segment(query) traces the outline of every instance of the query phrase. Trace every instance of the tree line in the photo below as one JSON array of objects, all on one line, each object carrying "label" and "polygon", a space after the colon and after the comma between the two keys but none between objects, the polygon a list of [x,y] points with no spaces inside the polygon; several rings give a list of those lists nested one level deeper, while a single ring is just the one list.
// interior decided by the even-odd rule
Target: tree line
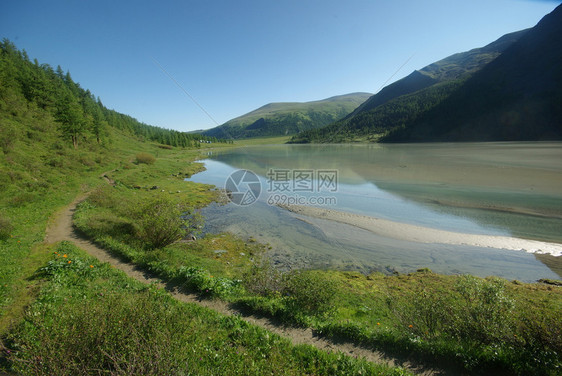
[{"label": "tree line", "polygon": [[73,80],[69,72],[65,73],[59,64],[55,69],[48,64],[40,64],[37,59],[31,60],[25,50],[19,50],[9,39],[4,39],[0,44],[0,97],[8,108],[11,97],[23,95],[27,102],[51,114],[57,123],[61,136],[77,149],[82,139],[94,138],[98,144],[107,141],[110,135],[107,127],[112,127],[145,140],[177,147],[199,147],[202,142],[231,142],[208,136],[177,131],[154,126],[143,123],[132,117],[107,108],[103,104],[99,98]]}]

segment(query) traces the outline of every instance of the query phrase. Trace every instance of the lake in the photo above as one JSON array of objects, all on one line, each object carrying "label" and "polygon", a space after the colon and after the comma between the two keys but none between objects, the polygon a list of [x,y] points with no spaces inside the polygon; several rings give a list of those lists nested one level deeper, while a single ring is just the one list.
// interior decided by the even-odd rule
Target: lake
[{"label": "lake", "polygon": [[[525,281],[547,278],[560,279],[562,258],[516,250],[470,244],[446,244],[436,241],[417,241],[410,236],[399,236],[400,230],[409,226],[457,233],[520,238],[549,243],[562,243],[562,142],[520,142],[516,143],[445,143],[373,145],[270,145],[210,151],[205,159],[206,171],[193,176],[191,180],[234,190],[233,200],[237,202],[224,205],[213,204],[202,211],[206,219],[205,232],[228,231],[244,237],[251,237],[270,246],[269,256],[282,268],[304,267],[355,270],[367,273],[374,271],[393,272],[410,272],[425,266],[439,273],[469,273],[481,276],[493,275]],[[320,216],[303,216],[281,208],[275,204],[301,204],[380,219],[396,224],[397,234],[378,233]],[[250,170],[252,174],[231,175],[239,170]]]}]

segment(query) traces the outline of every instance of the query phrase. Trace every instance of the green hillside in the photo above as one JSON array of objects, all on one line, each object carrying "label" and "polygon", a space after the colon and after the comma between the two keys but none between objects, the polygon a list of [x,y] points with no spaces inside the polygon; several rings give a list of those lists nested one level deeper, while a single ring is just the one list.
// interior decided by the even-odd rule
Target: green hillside
[{"label": "green hillside", "polygon": [[324,128],[303,132],[294,136],[291,142],[299,143],[306,142],[342,142],[358,140],[366,140],[375,141],[391,130],[398,128],[413,121],[421,114],[440,103],[459,87],[469,77],[499,56],[504,51],[528,31],[526,30],[505,35],[484,47],[453,55],[429,65],[420,70],[416,70],[406,77],[384,88],[378,93],[370,98],[345,118]]},{"label": "green hillside", "polygon": [[237,139],[255,137],[267,137],[296,134],[301,131],[322,127],[335,121],[347,115],[370,97],[370,93],[354,93],[345,95],[337,96],[322,100],[309,102],[271,103],[261,107],[251,112],[231,120],[220,126],[203,132],[207,136],[229,139]]},{"label": "green hillside", "polygon": [[546,16],[532,29],[511,46],[500,56],[470,78],[448,98],[430,111],[407,123],[403,129],[399,129],[385,137],[384,141],[404,142],[413,141],[483,141],[516,140],[562,140],[562,6],[558,6],[553,12]]}]

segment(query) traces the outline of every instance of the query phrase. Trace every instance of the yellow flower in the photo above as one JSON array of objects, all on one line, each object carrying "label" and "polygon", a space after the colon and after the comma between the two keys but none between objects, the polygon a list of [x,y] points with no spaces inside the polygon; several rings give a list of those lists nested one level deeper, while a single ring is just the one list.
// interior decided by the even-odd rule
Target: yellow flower
[{"label": "yellow flower", "polygon": [[69,264],[73,261],[71,261],[69,259],[68,264]]},{"label": "yellow flower", "polygon": [[412,328],[413,328],[413,325],[411,324],[407,327]]},{"label": "yellow flower", "polygon": [[67,258],[67,254],[65,254],[64,253],[63,258]]},{"label": "yellow flower", "polygon": [[377,322],[377,325],[380,326],[381,325],[380,322]]},{"label": "yellow flower", "polygon": [[91,265],[90,264],[90,268],[93,268],[95,266]]}]

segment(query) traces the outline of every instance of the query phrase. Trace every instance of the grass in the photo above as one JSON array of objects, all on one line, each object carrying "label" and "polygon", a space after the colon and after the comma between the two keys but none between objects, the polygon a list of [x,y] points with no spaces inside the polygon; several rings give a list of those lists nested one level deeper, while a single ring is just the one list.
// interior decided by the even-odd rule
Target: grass
[{"label": "grass", "polygon": [[[248,249],[241,240],[227,237],[206,238],[190,248],[190,253],[178,246],[151,249],[158,245],[135,240],[136,230],[149,228],[149,218],[139,218],[139,211],[158,197],[167,203],[188,205],[191,210],[205,205],[218,196],[210,187],[183,181],[185,177],[201,170],[202,165],[191,162],[210,148],[229,147],[225,144],[196,143],[193,149],[184,149],[143,141],[150,136],[174,144],[187,140],[183,135],[148,126],[96,104],[90,92],[83,90],[68,77],[64,80],[46,64],[36,65],[5,42],[0,55],[3,77],[0,81],[0,282],[0,374],[42,375],[121,374],[378,374],[399,375],[405,372],[336,354],[325,353],[308,346],[291,346],[287,341],[248,324],[236,317],[225,317],[193,305],[179,303],[162,291],[139,283],[89,257],[69,243],[44,244],[45,231],[52,217],[76,198],[93,191],[92,201],[81,206],[88,229],[106,237],[109,248],[131,251],[131,258],[159,271],[169,271],[188,279],[191,283],[221,296],[237,284],[231,276],[248,264]],[[55,119],[61,109],[59,102],[64,87],[70,89],[76,103],[73,119],[83,121],[84,131],[72,137]],[[214,254],[217,245],[232,254]],[[195,222],[191,222],[190,232],[198,230]],[[223,260],[208,258],[210,252]]]},{"label": "grass", "polygon": [[115,375],[143,374],[148,375],[176,374],[209,375],[259,374],[286,375],[320,374],[325,375],[406,375],[405,371],[377,365],[337,353],[326,353],[306,345],[292,346],[289,341],[249,324],[237,317],[226,317],[199,306],[179,302],[160,290],[129,279],[120,272],[89,257],[69,243],[63,242],[53,249],[47,265],[39,270],[34,278],[46,280],[35,303],[28,308],[24,319],[9,336],[3,351],[9,370],[21,374],[48,375],[84,375],[104,373]]},{"label": "grass", "polygon": [[[444,364],[471,372],[475,371],[523,374],[556,374],[562,365],[559,355],[562,351],[562,319],[558,314],[562,309],[562,290],[557,286],[542,284],[526,284],[495,278],[484,279],[470,276],[444,276],[424,269],[410,275],[387,276],[380,274],[365,276],[358,273],[331,271],[308,271],[281,273],[261,259],[264,247],[250,240],[244,241],[228,234],[209,235],[195,241],[180,242],[154,250],[134,236],[135,230],[111,232],[115,227],[134,228],[135,220],[129,214],[128,205],[136,206],[133,196],[155,195],[151,190],[136,190],[120,186],[102,188],[80,207],[76,216],[76,226],[104,247],[165,279],[183,285],[202,296],[225,299],[243,309],[273,317],[290,324],[310,327],[323,335],[381,348],[397,356],[412,356],[420,361],[437,365]],[[114,172],[114,179],[121,181],[123,173],[132,179],[145,176],[132,170]],[[183,198],[189,205],[197,205],[199,201],[188,195]],[[180,197],[164,192],[171,201]],[[164,184],[174,176],[160,177]]]},{"label": "grass", "polygon": [[[377,365],[338,354],[322,352],[310,346],[293,346],[286,340],[251,325],[236,317],[225,317],[197,306],[179,303],[162,291],[130,280],[121,273],[89,257],[69,243],[50,245],[42,243],[50,217],[80,194],[94,190],[93,198],[110,203],[111,197],[124,200],[116,206],[124,209],[126,203],[137,204],[155,195],[177,202],[185,202],[194,208],[205,205],[218,196],[207,186],[185,182],[184,178],[200,170],[202,166],[191,161],[199,155],[197,151],[165,148],[131,140],[116,133],[111,147],[86,146],[78,153],[67,147],[62,147],[59,167],[41,163],[38,144],[15,145],[17,151],[0,160],[1,173],[18,178],[6,186],[0,201],[2,228],[0,275],[0,372],[43,375],[120,374],[342,374],[403,375],[405,371]],[[187,259],[216,273],[226,275],[246,265],[251,254],[242,240],[226,235],[200,240],[187,254],[180,244],[149,252],[148,266],[160,270],[173,270]],[[128,213],[105,209],[88,223],[103,233],[122,220]],[[217,292],[228,278],[220,279],[199,270],[184,268],[183,273],[201,281]],[[133,163],[136,155],[144,152],[154,156],[154,164]],[[99,176],[103,173],[116,183],[111,187]],[[35,175],[28,175],[28,163],[36,163]],[[214,253],[217,247],[230,250],[228,254]],[[116,232],[126,236],[127,225]],[[46,134],[45,143],[57,142]],[[210,259],[211,254],[222,260]],[[125,248],[124,242],[115,243]]]},{"label": "grass", "polygon": [[[330,271],[279,272],[262,260],[263,245],[226,234],[208,235],[195,241],[180,241],[156,249],[138,236],[140,225],[137,209],[157,198],[195,210],[218,198],[218,193],[209,187],[183,180],[202,169],[202,165],[194,162],[200,152],[138,142],[116,132],[111,145],[85,144],[79,152],[46,137],[53,149],[47,161],[38,140],[16,144],[0,161],[4,193],[0,199],[2,226],[0,277],[0,333],[4,346],[2,367],[26,374],[85,374],[99,368],[113,373],[174,373],[181,368],[186,374],[234,373],[235,368],[247,373],[340,374],[364,369],[371,373],[374,366],[339,355],[334,357],[307,347],[293,347],[278,341],[267,350],[260,346],[266,333],[237,320],[224,318],[193,307],[185,308],[155,289],[143,287],[96,263],[66,243],[56,251],[72,257],[65,265],[42,240],[50,216],[83,192],[94,191],[76,212],[75,226],[104,247],[167,280],[183,285],[205,297],[226,299],[244,309],[274,317],[286,323],[310,327],[322,335],[375,347],[399,356],[412,356],[420,361],[439,365],[446,363],[467,372],[554,375],[560,371],[562,293],[558,285],[526,284],[464,276],[442,276],[426,270],[410,275],[386,276]],[[153,164],[134,163],[139,152],[154,156]],[[134,319],[132,326],[118,325],[112,319],[126,316]],[[87,347],[100,349],[95,357],[84,359]],[[112,187],[99,177],[103,171],[115,183]],[[214,333],[212,327],[221,329],[209,339],[196,333]],[[223,349],[218,343],[230,344],[239,351]],[[188,231],[196,235],[198,228],[195,224]],[[243,338],[247,338],[241,348],[236,339]],[[177,336],[178,342],[163,340]],[[155,356],[162,361],[147,361]],[[33,274],[46,265],[40,274]]]},{"label": "grass", "polygon": [[274,136],[270,137],[260,137],[244,139],[236,140],[234,145],[241,146],[265,145],[278,144],[284,144],[288,142],[291,138],[291,136]]}]

